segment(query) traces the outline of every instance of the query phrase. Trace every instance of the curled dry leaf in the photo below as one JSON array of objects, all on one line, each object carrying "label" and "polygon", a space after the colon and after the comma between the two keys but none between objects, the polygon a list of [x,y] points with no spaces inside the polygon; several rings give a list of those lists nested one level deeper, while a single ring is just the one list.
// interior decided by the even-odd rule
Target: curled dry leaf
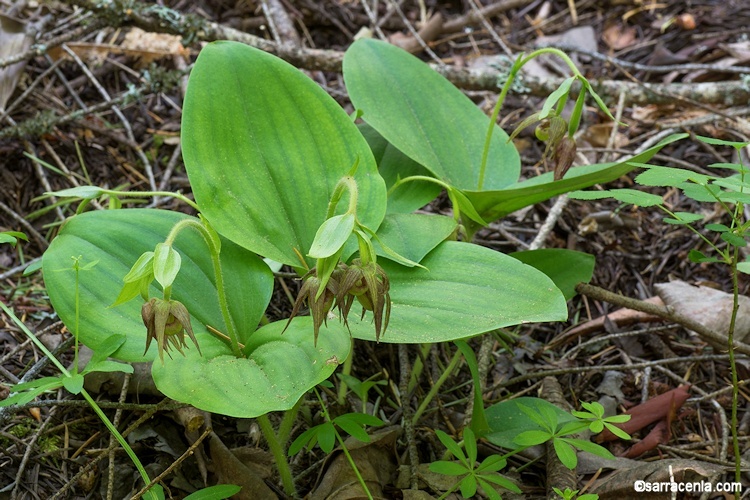
[{"label": "curled dry leaf", "polygon": [[[678,387],[660,395],[632,408],[624,413],[631,416],[630,420],[621,424],[615,424],[621,429],[630,434],[640,430],[653,423],[663,420],[668,421],[684,403],[689,397],[688,386],[682,385]],[[605,429],[603,432],[596,436],[595,441],[598,443],[617,440],[617,436]]]}]

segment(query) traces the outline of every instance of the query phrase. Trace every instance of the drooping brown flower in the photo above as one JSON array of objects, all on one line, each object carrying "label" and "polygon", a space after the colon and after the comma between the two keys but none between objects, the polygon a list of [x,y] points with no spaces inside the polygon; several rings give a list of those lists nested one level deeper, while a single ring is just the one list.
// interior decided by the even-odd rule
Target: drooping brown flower
[{"label": "drooping brown flower", "polygon": [[170,344],[185,356],[182,347],[187,347],[185,340],[185,331],[195,345],[201,355],[201,351],[193,332],[189,313],[184,305],[178,301],[153,298],[142,305],[142,318],[147,330],[146,348],[144,354],[148,351],[152,339],[156,339],[158,352],[161,361],[164,362],[163,353],[167,352],[171,359]]},{"label": "drooping brown flower", "polygon": [[566,136],[558,143],[553,153],[553,158],[556,162],[554,170],[554,180],[561,180],[569,169],[575,159],[577,148],[575,140],[571,136]]},{"label": "drooping brown flower", "polygon": [[389,322],[391,306],[391,302],[389,293],[390,283],[387,275],[381,266],[372,261],[363,265],[359,259],[355,259],[350,266],[346,267],[339,283],[339,291],[336,297],[336,302],[344,322],[348,327],[347,318],[355,298],[363,306],[362,317],[364,317],[365,311],[373,311],[376,335],[376,342],[384,334]]},{"label": "drooping brown flower", "polygon": [[314,343],[316,346],[320,328],[323,323],[327,324],[327,316],[334,304],[338,289],[338,283],[336,272],[332,275],[324,286],[323,291],[319,294],[323,282],[317,275],[316,269],[311,269],[303,278],[303,284],[295,302],[290,317],[284,329],[284,332],[292,320],[298,313],[302,305],[306,304],[313,319],[314,337]]}]

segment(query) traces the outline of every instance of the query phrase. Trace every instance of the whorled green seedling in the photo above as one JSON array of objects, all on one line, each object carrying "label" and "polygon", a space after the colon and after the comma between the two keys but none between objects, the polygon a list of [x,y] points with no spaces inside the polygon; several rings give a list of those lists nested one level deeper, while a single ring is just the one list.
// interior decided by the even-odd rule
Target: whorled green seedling
[{"label": "whorled green seedling", "polygon": [[[731,428],[735,463],[735,480],[739,483],[741,475],[741,458],[737,430],[737,413],[739,401],[739,380],[735,361],[734,342],[735,327],[739,308],[739,287],[738,276],[740,272],[750,274],[750,257],[741,257],[740,249],[747,247],[750,239],[750,224],[745,215],[745,209],[750,200],[750,181],[747,176],[750,171],[743,162],[743,149],[749,146],[750,142],[726,141],[709,137],[695,136],[698,141],[714,146],[732,147],[739,161],[735,163],[718,163],[707,166],[715,173],[705,174],[686,169],[662,166],[639,162],[634,164],[646,170],[634,178],[638,185],[653,187],[667,187],[679,190],[683,196],[699,203],[710,203],[720,208],[729,219],[729,224],[711,222],[703,226],[703,231],[696,226],[703,221],[704,215],[700,213],[677,211],[670,208],[662,197],[656,194],[633,189],[615,189],[600,191],[579,191],[571,194],[572,198],[584,200],[612,198],[624,204],[631,204],[643,207],[657,207],[667,216],[662,220],[667,224],[685,227],[699,238],[703,247],[709,248],[713,255],[707,255],[703,249],[692,248],[687,257],[694,263],[719,263],[728,266],[732,279],[733,306],[726,334],[732,381],[732,401]],[[729,172],[727,177],[719,174]]]},{"label": "whorled green seedling", "polygon": [[467,428],[463,431],[465,453],[460,445],[444,432],[440,430],[435,431],[437,436],[450,453],[458,462],[443,460],[432,462],[429,466],[430,471],[449,476],[455,476],[459,478],[454,487],[442,494],[439,499],[445,498],[453,491],[459,489],[464,498],[474,498],[477,492],[478,487],[481,487],[487,497],[494,500],[500,500],[501,496],[495,489],[494,484],[515,493],[521,493],[520,489],[510,480],[498,473],[507,465],[506,459],[498,455],[491,455],[477,465],[478,452],[476,436],[471,429]]}]

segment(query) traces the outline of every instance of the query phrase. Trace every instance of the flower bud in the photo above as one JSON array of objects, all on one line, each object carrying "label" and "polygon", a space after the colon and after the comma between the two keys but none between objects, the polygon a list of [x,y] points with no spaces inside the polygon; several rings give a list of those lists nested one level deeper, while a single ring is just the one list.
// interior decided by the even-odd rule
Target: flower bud
[{"label": "flower bud", "polygon": [[561,180],[569,169],[575,159],[577,148],[575,140],[569,136],[565,136],[560,142],[554,150],[553,157],[556,162],[554,170],[554,180]]}]

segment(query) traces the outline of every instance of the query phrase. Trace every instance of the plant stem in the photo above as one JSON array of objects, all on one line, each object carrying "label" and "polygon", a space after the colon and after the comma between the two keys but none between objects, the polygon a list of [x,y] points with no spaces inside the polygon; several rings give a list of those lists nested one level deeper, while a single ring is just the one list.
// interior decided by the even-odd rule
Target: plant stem
[{"label": "plant stem", "polygon": [[412,422],[415,426],[431,401],[437,394],[442,386],[451,375],[452,373],[458,365],[462,358],[461,351],[457,349],[452,358],[449,364],[432,387],[412,417]]},{"label": "plant stem", "polygon": [[171,245],[173,243],[180,231],[186,228],[191,228],[197,231],[203,238],[209,250],[211,257],[213,266],[220,309],[224,320],[233,354],[237,357],[242,357],[242,353],[239,341],[239,336],[229,310],[223,278],[223,273],[220,258],[220,249],[212,234],[203,224],[208,224],[205,221],[199,222],[192,219],[185,219],[176,223],[165,240],[165,244]]},{"label": "plant stem", "polygon": [[733,305],[729,328],[727,335],[728,341],[728,351],[732,383],[732,397],[731,420],[730,425],[735,462],[735,482],[739,483],[741,480],[741,456],[739,447],[738,434],[738,421],[739,385],[735,356],[734,342],[734,335],[736,320],[739,308],[739,295],[737,263],[739,256],[739,248],[735,246],[733,258],[730,264],[731,268],[733,295]]},{"label": "plant stem", "polygon": [[571,69],[575,77],[582,77],[580,72],[568,55],[558,49],[550,47],[546,47],[534,51],[526,57],[520,56],[513,65],[507,78],[502,88],[490,119],[488,129],[485,140],[480,167],[477,190],[480,191],[483,189],[488,158],[491,142],[491,138],[496,125],[497,119],[506,97],[518,73],[523,66],[534,58],[544,54],[554,54],[560,57]]},{"label": "plant stem", "polygon": [[[353,345],[349,352],[349,355],[346,359],[343,365],[342,373],[346,375],[350,375],[352,367],[353,361],[354,350]],[[339,386],[338,397],[338,404],[343,406],[346,400],[345,398],[348,387],[343,377]],[[365,413],[366,401],[362,401],[363,405],[363,413]]]},{"label": "plant stem", "polygon": [[296,489],[284,448],[281,444],[275,431],[267,415],[265,414],[255,418],[265,438],[270,450],[274,457],[285,492],[290,496],[296,497]]},{"label": "plant stem", "polygon": [[354,460],[345,444],[343,439],[338,431],[334,426],[334,430],[337,440],[340,445],[356,476],[361,485],[369,500],[373,500],[372,495],[369,490],[364,479],[358,469]]},{"label": "plant stem", "polygon": [[338,203],[346,190],[349,192],[349,204],[347,212],[356,216],[356,208],[358,200],[358,187],[355,179],[351,176],[344,176],[338,182],[335,187],[327,209],[326,220],[334,216]]},{"label": "plant stem", "polygon": [[148,196],[159,197],[157,196],[170,197],[178,199],[189,205],[197,211],[201,211],[199,207],[194,201],[179,193],[164,191],[146,191],[136,192],[101,189],[102,193],[114,196],[137,197]]},{"label": "plant stem", "polygon": [[[124,438],[85,389],[82,389],[81,393],[92,408],[125,451],[138,470],[145,485],[149,485],[151,481],[145,469],[132,449],[125,440]],[[156,493],[151,491],[149,494],[155,500],[159,499]]]}]

